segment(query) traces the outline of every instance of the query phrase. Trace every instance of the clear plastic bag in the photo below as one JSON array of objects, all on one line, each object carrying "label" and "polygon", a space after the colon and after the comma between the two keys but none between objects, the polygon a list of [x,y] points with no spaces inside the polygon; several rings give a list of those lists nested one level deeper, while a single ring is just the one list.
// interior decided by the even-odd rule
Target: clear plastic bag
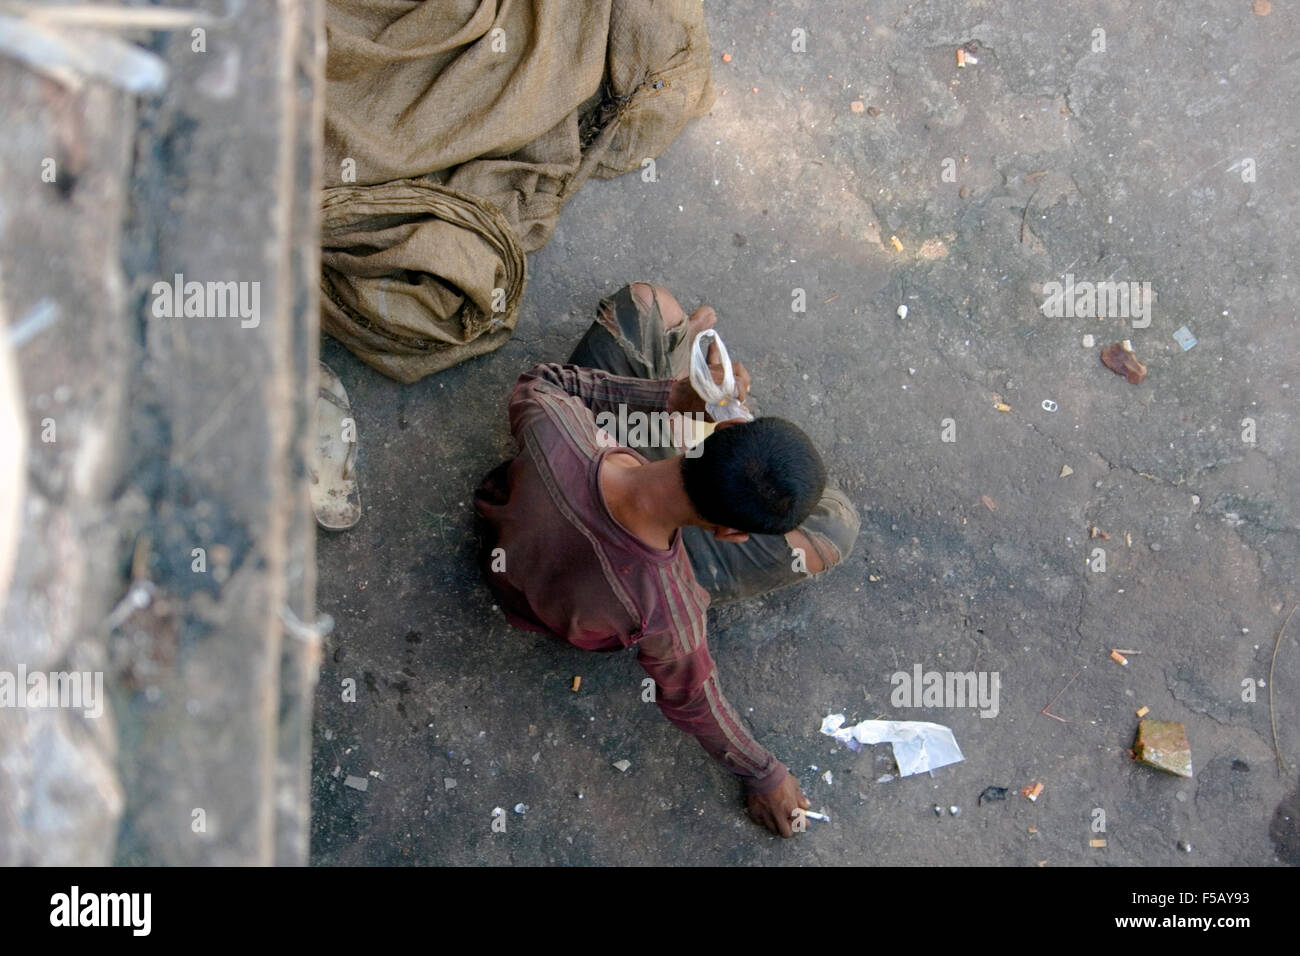
[{"label": "clear plastic bag", "polygon": [[[751,421],[754,417],[739,399],[733,368],[728,352],[720,336],[712,329],[707,329],[697,335],[692,346],[690,369],[690,380],[694,390],[705,402],[707,412],[715,422],[731,420]],[[709,346],[716,341],[724,376],[721,386],[715,382],[708,361]]]}]

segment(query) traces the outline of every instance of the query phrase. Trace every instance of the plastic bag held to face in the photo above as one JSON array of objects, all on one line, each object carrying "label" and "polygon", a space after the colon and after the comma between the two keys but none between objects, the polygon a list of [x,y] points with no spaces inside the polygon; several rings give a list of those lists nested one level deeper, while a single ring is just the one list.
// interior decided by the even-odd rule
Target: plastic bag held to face
[{"label": "plastic bag held to face", "polygon": [[[733,369],[727,350],[720,336],[712,329],[706,329],[697,336],[692,347],[690,370],[690,378],[693,389],[705,402],[707,412],[715,422],[731,420],[751,421],[754,417],[739,400]],[[714,380],[708,361],[709,346],[716,341],[724,376],[722,384],[718,385]]]},{"label": "plastic bag held to face", "polygon": [[834,737],[857,752],[865,744],[891,743],[901,778],[965,760],[950,729],[934,723],[911,721],[866,720],[844,729],[845,714],[832,714],[823,719],[821,733]]}]

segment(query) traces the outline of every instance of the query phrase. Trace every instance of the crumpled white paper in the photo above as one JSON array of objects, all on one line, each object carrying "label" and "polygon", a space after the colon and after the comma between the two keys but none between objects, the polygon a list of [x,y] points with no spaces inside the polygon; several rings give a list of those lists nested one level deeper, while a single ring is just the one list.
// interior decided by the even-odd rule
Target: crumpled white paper
[{"label": "crumpled white paper", "polygon": [[850,727],[844,727],[845,714],[831,714],[824,718],[820,731],[844,743],[856,752],[865,744],[891,743],[901,778],[965,760],[950,729],[930,722],[866,720]]}]

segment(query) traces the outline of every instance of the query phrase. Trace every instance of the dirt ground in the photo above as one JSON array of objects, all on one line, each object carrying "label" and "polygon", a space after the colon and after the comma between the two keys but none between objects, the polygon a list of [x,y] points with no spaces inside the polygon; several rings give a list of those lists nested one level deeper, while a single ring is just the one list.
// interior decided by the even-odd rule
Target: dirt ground
[{"label": "dirt ground", "polygon": [[[1296,865],[1300,614],[1270,664],[1280,627],[1297,601],[1300,477],[1294,465],[1300,341],[1295,315],[1300,108],[1289,87],[1300,12],[1276,2],[1264,17],[1249,2],[911,2],[759,4],[746,0],[708,6],[718,102],[656,161],[657,182],[634,175],[588,184],[566,209],[551,244],[534,256],[518,333],[503,349],[408,387],[382,378],[328,339],[322,353],[347,385],[358,421],[363,522],[319,541],[319,605],[336,618],[321,677],[314,731],[312,861],[321,864],[517,864]],[[727,695],[830,819],[785,842],[747,820],[735,780],[642,698],[634,654],[593,654],[508,627],[477,575],[471,494],[480,476],[511,453],[503,401],[517,374],[538,361],[562,361],[591,320],[598,297],[640,278],[668,285],[688,309],[712,303],[731,353],[749,366],[763,410],[801,423],[860,512],[863,527],[852,557],[826,579],[710,615],[710,642]],[[817,732],[823,716],[930,720],[952,727],[966,760],[928,774],[895,779],[889,746],[852,751]],[[894,707],[891,674],[916,668],[1000,675],[997,716],[966,707]],[[1045,316],[1044,284],[1074,280],[1151,282],[1150,319]],[[1187,727],[1196,775],[1187,780],[1132,763],[1128,754],[1141,708]],[[1128,338],[1150,374],[1134,386],[1099,363],[1100,347]],[[1006,801],[976,802],[988,785],[1010,787]],[[1184,324],[1199,342],[1185,351],[1173,335]],[[1035,804],[1016,792],[1038,780],[1045,790]],[[493,808],[506,809],[506,832],[492,832]],[[1287,770],[1275,760],[1270,705]],[[959,45],[976,61],[957,67]]]}]

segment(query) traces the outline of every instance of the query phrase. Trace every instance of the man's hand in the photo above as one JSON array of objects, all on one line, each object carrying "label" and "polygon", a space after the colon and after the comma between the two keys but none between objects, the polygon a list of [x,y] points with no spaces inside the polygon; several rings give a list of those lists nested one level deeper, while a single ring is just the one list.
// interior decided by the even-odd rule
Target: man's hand
[{"label": "man's hand", "polygon": [[804,795],[793,774],[787,774],[779,787],[767,794],[757,795],[751,794],[747,796],[748,809],[751,816],[756,822],[766,827],[774,833],[787,838],[793,836],[793,811],[797,808],[805,810],[811,808],[811,803]]},{"label": "man's hand", "polygon": [[[674,380],[669,397],[667,411],[688,414],[704,413],[707,409],[704,400],[698,396],[691,384],[689,373]],[[743,403],[748,396],[751,380],[749,373],[742,363],[732,362],[738,400]],[[708,360],[714,381],[721,386],[724,380],[724,372],[716,341],[710,345]]]}]

